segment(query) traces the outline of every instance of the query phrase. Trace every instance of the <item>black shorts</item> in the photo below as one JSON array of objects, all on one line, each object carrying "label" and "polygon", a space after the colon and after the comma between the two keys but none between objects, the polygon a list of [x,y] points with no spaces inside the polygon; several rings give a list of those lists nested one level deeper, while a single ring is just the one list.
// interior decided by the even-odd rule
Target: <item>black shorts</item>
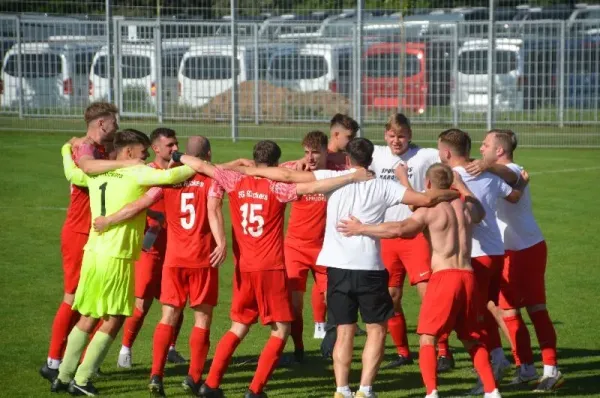
[{"label": "black shorts", "polygon": [[336,325],[352,324],[357,322],[359,309],[363,321],[368,324],[379,323],[389,320],[394,314],[392,299],[388,290],[388,274],[386,270],[379,271],[349,270],[327,267],[327,293],[328,323]]}]

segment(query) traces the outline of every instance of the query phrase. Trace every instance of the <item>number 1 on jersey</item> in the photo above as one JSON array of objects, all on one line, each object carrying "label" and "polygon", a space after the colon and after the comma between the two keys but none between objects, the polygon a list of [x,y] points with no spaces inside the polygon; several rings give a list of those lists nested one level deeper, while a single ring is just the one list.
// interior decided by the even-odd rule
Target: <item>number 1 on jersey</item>
[{"label": "number 1 on jersey", "polygon": [[99,186],[99,188],[101,192],[101,210],[100,215],[102,216],[106,216],[106,194],[107,182],[105,182]]},{"label": "number 1 on jersey", "polygon": [[[240,210],[242,214],[242,220],[241,224],[243,231],[245,235],[249,234],[253,237],[259,237],[263,234],[264,218],[256,213],[262,211],[262,204],[250,204],[246,203],[241,206]],[[250,227],[247,225],[257,223],[256,227]]]}]

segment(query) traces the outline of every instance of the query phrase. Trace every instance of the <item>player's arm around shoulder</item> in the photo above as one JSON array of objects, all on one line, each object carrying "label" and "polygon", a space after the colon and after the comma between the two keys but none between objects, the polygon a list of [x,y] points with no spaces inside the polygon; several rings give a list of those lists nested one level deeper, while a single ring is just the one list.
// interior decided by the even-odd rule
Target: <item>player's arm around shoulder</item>
[{"label": "player's arm around shoulder", "polygon": [[317,177],[316,181],[301,183],[297,184],[296,190],[298,195],[313,194],[319,193],[324,194],[337,189],[350,183],[367,181],[375,178],[374,173],[364,168],[357,168],[354,172],[346,173],[340,173],[335,177],[320,179]]},{"label": "player's arm around shoulder", "polygon": [[65,143],[61,149],[61,153],[63,162],[63,168],[64,174],[67,180],[71,183],[78,186],[87,186],[87,175],[79,168],[77,166],[73,159],[72,154],[72,145],[69,143]]},{"label": "player's arm around shoulder", "polygon": [[504,195],[504,199],[511,203],[517,203],[521,198],[525,189],[529,182],[529,177],[528,173],[523,169],[520,174],[517,182],[512,188],[506,184],[502,180],[501,188],[500,188]]},{"label": "player's arm around shoulder", "polygon": [[154,204],[162,197],[162,189],[157,187],[151,189],[142,196],[136,200],[127,204],[117,211],[107,216],[100,216],[93,220],[93,224],[94,230],[99,233],[103,232],[110,228],[110,227],[128,220],[134,217]]},{"label": "player's arm around shoulder", "polygon": [[165,169],[158,169],[150,167],[146,165],[139,165],[139,166],[123,169],[123,172],[132,176],[135,178],[136,183],[142,186],[167,185],[183,182],[191,177],[196,173],[194,169],[186,165]]},{"label": "player's arm around shoulder", "polygon": [[316,179],[315,175],[311,172],[307,171],[300,171],[286,167],[240,167],[236,170],[244,175],[266,178],[275,181],[289,183],[303,183],[315,181]]},{"label": "player's arm around shoulder", "polygon": [[337,226],[337,231],[347,237],[363,235],[381,239],[402,238],[411,238],[419,234],[427,226],[426,222],[426,218],[428,210],[424,208],[417,210],[411,217],[405,220],[397,222],[387,222],[379,224],[362,224],[360,220],[353,216],[349,216],[349,218],[340,220]]}]

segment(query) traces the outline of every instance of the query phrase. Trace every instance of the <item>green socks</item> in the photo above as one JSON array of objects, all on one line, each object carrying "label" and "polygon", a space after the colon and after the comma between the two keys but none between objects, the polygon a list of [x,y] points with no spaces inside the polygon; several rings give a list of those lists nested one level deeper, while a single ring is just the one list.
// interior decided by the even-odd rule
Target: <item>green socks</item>
[{"label": "green socks", "polygon": [[93,374],[99,367],[106,356],[109,349],[114,339],[109,335],[97,330],[87,349],[85,357],[83,361],[77,370],[75,377],[75,381],[77,385],[84,386],[88,383]]},{"label": "green socks", "polygon": [[68,337],[67,344],[62,363],[59,368],[59,372],[58,379],[64,383],[67,383],[71,381],[79,363],[80,358],[87,344],[89,338],[89,334],[80,330],[79,328],[74,327]]}]

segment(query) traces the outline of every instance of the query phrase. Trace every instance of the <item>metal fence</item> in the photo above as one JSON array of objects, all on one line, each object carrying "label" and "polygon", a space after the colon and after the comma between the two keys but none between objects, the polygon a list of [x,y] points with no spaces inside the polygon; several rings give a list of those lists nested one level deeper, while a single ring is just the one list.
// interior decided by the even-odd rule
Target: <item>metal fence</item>
[{"label": "metal fence", "polygon": [[[571,21],[469,22],[440,18],[425,21],[399,14],[382,17],[340,18],[321,21],[203,22],[111,17],[110,22],[47,17],[43,21],[16,16],[0,16],[2,63],[0,105],[0,129],[26,128],[67,129],[80,127],[67,119],[80,119],[85,106],[96,99],[116,102],[126,123],[142,125],[172,124],[192,129],[202,126],[205,135],[238,138],[266,137],[300,139],[304,125],[327,122],[335,112],[351,114],[364,126],[364,135],[378,135],[388,115],[396,111],[407,113],[423,139],[433,139],[441,128],[456,126],[481,130],[504,125],[529,134],[527,143],[534,145],[600,146],[600,20]],[[63,119],[59,127],[46,119]]]}]

